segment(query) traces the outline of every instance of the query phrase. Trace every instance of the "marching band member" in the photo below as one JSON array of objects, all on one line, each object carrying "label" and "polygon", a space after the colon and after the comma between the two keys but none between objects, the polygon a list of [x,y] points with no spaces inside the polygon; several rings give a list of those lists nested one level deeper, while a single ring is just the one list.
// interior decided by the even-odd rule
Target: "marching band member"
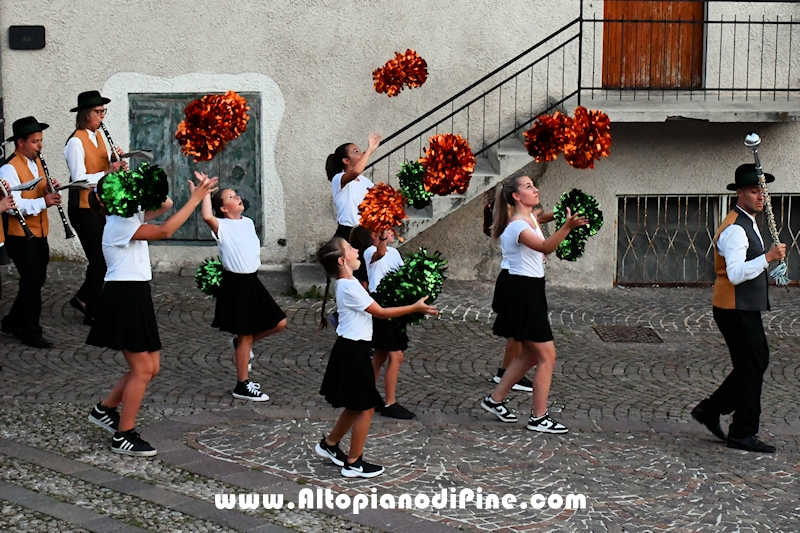
[{"label": "marching band member", "polygon": [[[19,291],[10,311],[3,319],[0,326],[3,332],[16,336],[25,344],[38,348],[51,348],[54,344],[42,337],[42,329],[40,325],[41,304],[41,289],[45,282],[49,257],[49,248],[47,238],[49,226],[47,208],[56,205],[60,205],[61,199],[59,192],[47,193],[47,181],[43,178],[32,191],[12,192],[17,209],[24,216],[27,226],[34,235],[28,240],[18,219],[4,214],[4,225],[6,229],[6,248],[20,275]],[[15,153],[8,163],[0,167],[0,178],[6,181],[10,188],[44,176],[44,171],[37,157],[42,148],[43,131],[49,127],[30,116],[15,121],[12,126],[13,135],[7,140],[14,143]],[[54,180],[55,187],[61,186]]]},{"label": "marching band member", "polygon": [[[76,112],[76,129],[69,138],[64,149],[64,153],[70,172],[71,182],[83,180],[95,185],[101,178],[110,173],[127,168],[127,164],[120,160],[110,162],[106,144],[102,136],[98,132],[106,112],[104,105],[110,102],[109,98],[102,97],[97,90],[79,93],[76,107],[69,111]],[[70,300],[70,305],[85,315],[84,324],[91,325],[94,319],[95,308],[101,294],[106,268],[101,242],[105,221],[104,216],[93,213],[89,206],[88,197],[90,190],[70,189],[68,207],[69,219],[79,237],[88,262],[85,280],[75,296]],[[118,155],[122,155],[122,151],[117,147]]]}]

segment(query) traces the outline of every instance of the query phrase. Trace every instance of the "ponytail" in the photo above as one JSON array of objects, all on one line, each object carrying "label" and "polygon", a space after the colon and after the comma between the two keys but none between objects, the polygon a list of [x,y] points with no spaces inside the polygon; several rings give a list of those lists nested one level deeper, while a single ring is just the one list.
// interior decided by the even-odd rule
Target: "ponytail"
[{"label": "ponytail", "polygon": [[332,277],[339,277],[339,266],[338,259],[344,255],[344,248],[343,244],[344,240],[340,237],[334,237],[329,241],[322,245],[316,254],[316,259],[322,266],[326,273],[326,285],[321,310],[321,318],[318,330],[325,329],[327,325],[326,306]]},{"label": "ponytail", "polygon": [[508,223],[509,213],[509,207],[516,205],[512,194],[519,191],[519,180],[527,175],[523,173],[515,173],[503,180],[497,190],[493,207],[493,218],[492,237],[497,240],[502,234]]},{"label": "ponytail", "polygon": [[325,167],[328,179],[331,181],[335,175],[345,170],[345,166],[343,160],[348,157],[348,152],[349,148],[352,143],[341,144],[332,154],[330,154],[327,158]]}]

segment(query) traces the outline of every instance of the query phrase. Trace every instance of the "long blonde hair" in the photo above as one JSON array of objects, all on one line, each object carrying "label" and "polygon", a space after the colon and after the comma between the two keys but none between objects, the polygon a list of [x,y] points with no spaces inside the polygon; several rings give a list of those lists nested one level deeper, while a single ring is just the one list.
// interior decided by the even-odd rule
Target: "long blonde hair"
[{"label": "long blonde hair", "polygon": [[515,202],[512,193],[519,192],[520,182],[523,177],[527,177],[526,173],[517,172],[506,178],[501,182],[501,186],[497,190],[495,200],[493,207],[493,214],[492,237],[497,240],[502,234],[508,224],[509,214],[509,207],[514,206]]}]

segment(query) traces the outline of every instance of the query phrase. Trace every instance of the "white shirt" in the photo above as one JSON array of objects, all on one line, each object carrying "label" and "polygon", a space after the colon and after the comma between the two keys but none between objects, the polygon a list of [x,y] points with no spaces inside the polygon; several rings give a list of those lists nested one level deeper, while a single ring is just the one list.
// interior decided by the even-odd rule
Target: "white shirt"
[{"label": "white shirt", "polygon": [[[500,263],[501,270],[508,270],[509,268],[508,261],[504,253],[502,254],[501,265]],[[538,221],[533,213],[531,213],[531,217],[534,223],[539,227]],[[501,251],[502,253],[502,249],[501,247]]]},{"label": "white shirt", "polygon": [[107,216],[102,238],[102,248],[107,267],[104,281],[151,281],[152,275],[148,245],[147,240],[131,240],[140,226],[144,224],[144,212],[140,211],[131,217],[125,218],[115,215]]},{"label": "white shirt", "polygon": [[[746,253],[749,246],[749,242],[744,228],[736,224],[731,224],[722,231],[717,240],[716,247],[717,251],[725,260],[728,279],[734,286],[757,277],[768,268],[768,263],[764,254],[746,262]],[[764,243],[754,217],[737,206],[733,207],[750,219],[756,234],[764,248]]]},{"label": "white shirt", "polygon": [[538,225],[534,228],[525,221],[517,219],[508,224],[500,238],[503,256],[508,260],[508,269],[510,274],[540,278],[544,277],[544,254],[519,243],[519,235],[526,230],[530,230],[543,239],[543,234]]},{"label": "white shirt", "polygon": [[239,220],[223,218],[218,219],[219,226],[216,235],[212,230],[212,235],[218,244],[220,257],[224,269],[238,274],[249,274],[257,271],[261,264],[260,257],[260,241],[256,233],[253,221],[249,218],[243,217]]},{"label": "white shirt", "polygon": [[[90,183],[96,184],[105,174],[103,171],[92,174],[87,174],[85,164],[85,152],[82,141],[74,136],[69,139],[64,149],[64,153],[70,173],[71,181],[77,181],[85,179]],[[97,133],[86,129],[90,140],[97,148],[98,144],[97,137]]]},{"label": "white shirt", "polygon": [[337,334],[345,339],[372,341],[372,316],[364,310],[375,302],[357,279],[339,278],[336,283],[336,297],[338,312],[338,319]]},{"label": "white shirt", "polygon": [[403,260],[399,252],[394,247],[387,247],[385,255],[372,263],[372,258],[377,250],[377,246],[371,246],[364,251],[364,258],[366,265],[368,277],[368,285],[370,293],[375,293],[379,284],[385,275],[398,269],[403,265]]},{"label": "white shirt", "polygon": [[361,174],[359,176],[342,187],[340,182],[345,172],[341,172],[333,177],[331,181],[333,199],[337,212],[337,220],[340,225],[352,227],[358,226],[360,219],[358,207],[365,197],[367,190],[373,186],[372,182]]},{"label": "white shirt", "polygon": [[[27,199],[21,197],[21,191],[15,191],[11,193],[19,211],[25,216],[32,216],[37,215],[47,208],[44,198]],[[9,188],[19,185],[21,182],[15,168],[9,163],[0,167],[0,179],[5,180],[8,184]],[[36,162],[25,157],[27,165],[35,179],[39,177],[38,168]],[[13,209],[8,212],[13,214]]]}]

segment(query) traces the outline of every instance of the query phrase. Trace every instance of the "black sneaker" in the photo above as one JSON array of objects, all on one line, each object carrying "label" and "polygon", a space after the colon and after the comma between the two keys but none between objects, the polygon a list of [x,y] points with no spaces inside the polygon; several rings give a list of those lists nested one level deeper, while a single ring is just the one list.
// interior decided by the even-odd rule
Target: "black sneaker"
[{"label": "black sneaker", "polygon": [[232,394],[234,398],[245,400],[261,402],[269,400],[269,396],[266,394],[260,391],[260,384],[247,380],[243,382],[238,382]]},{"label": "black sneaker", "polygon": [[133,456],[145,456],[143,457],[155,456],[157,452],[151,445],[142,439],[138,433],[134,429],[124,432],[115,432],[112,441],[111,448],[112,452],[122,454]]},{"label": "black sneaker", "polygon": [[542,417],[535,417],[531,415],[527,425],[527,430],[536,431],[544,433],[557,434],[563,434],[568,432],[568,428],[562,424],[550,418],[549,414],[545,413]]},{"label": "black sneaker", "polygon": [[518,418],[517,415],[506,407],[507,400],[500,402],[495,402],[490,395],[481,401],[481,406],[482,408],[498,417],[502,422],[511,423],[517,422]]},{"label": "black sneaker", "polygon": [[357,459],[355,463],[349,465],[346,460],[341,470],[341,474],[346,477],[354,478],[355,477],[370,478],[378,476],[384,472],[384,468],[380,466],[368,463],[363,460],[363,455]]},{"label": "black sneaker", "polygon": [[119,428],[119,423],[120,417],[116,409],[116,408],[105,407],[98,403],[92,410],[88,416],[89,421],[105,429],[111,433],[116,433]]},{"label": "black sneaker", "polygon": [[396,402],[388,406],[383,407],[380,412],[382,416],[391,418],[408,420],[414,418],[415,414],[409,411],[398,403]]},{"label": "black sneaker", "polygon": [[317,454],[324,458],[331,460],[335,465],[343,467],[347,459],[347,455],[340,449],[338,443],[332,446],[328,445],[325,441],[325,437],[323,437],[320,442],[316,445],[315,450]]},{"label": "black sneaker", "polygon": [[[512,386],[512,390],[528,392],[533,392],[533,385],[531,381],[527,377],[523,376],[517,383]],[[498,368],[496,375],[492,378],[495,383],[500,383],[501,379],[505,373],[506,369]]]}]

